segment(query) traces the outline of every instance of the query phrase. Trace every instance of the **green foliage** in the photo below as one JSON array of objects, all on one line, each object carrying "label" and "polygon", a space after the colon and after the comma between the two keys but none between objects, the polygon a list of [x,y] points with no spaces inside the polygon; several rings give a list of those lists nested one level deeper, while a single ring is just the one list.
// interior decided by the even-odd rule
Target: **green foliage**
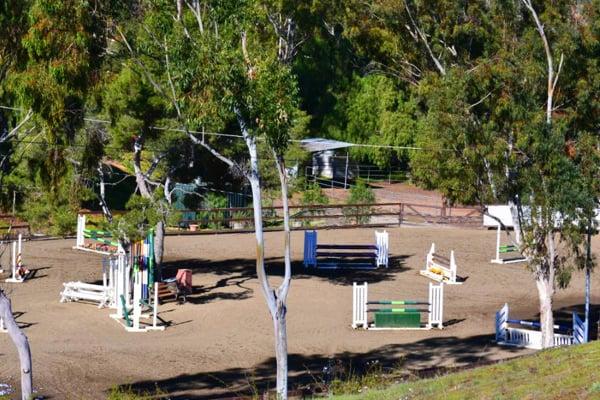
[{"label": "green foliage", "polygon": [[348,205],[358,204],[354,207],[347,207],[343,208],[343,213],[347,222],[353,221],[356,225],[365,224],[369,222],[371,218],[369,214],[373,211],[373,207],[359,204],[373,204],[375,201],[375,195],[372,189],[362,181],[358,181],[355,185],[350,188],[348,198],[345,203]]},{"label": "green foliage", "polygon": [[156,207],[156,202],[152,199],[141,197],[143,196],[135,195],[130,198],[126,205],[126,213],[114,217],[112,224],[106,223],[106,229],[117,239],[131,242],[141,240],[146,237],[149,232],[159,221],[163,220],[163,214],[160,209]]},{"label": "green foliage", "polygon": [[325,194],[320,186],[316,182],[308,185],[306,189],[302,192],[301,203],[303,205],[311,205],[316,204],[321,205],[325,205],[329,203],[329,198]]},{"label": "green foliage", "polygon": [[[74,233],[76,229],[76,225],[78,208],[78,187],[75,185],[66,187],[62,187],[57,197],[52,196],[46,192],[32,192],[25,198],[25,202],[19,215],[29,222],[31,228],[35,231],[61,236]],[[60,203],[56,203],[56,198],[61,199]]]},{"label": "green foliage", "polygon": [[[394,146],[412,146],[414,141],[416,105],[395,83],[393,79],[380,75],[370,75],[365,77],[358,77],[354,79],[353,84],[349,89],[345,112],[347,123],[346,128],[340,138],[348,142],[378,145],[384,144]],[[363,159],[376,164],[381,167],[388,166],[393,158],[407,160],[408,154],[405,150],[395,151],[384,149],[363,147],[351,150],[353,158]]]},{"label": "green foliage", "polygon": [[[319,184],[313,182],[312,184],[307,185],[306,189],[302,192],[302,196],[300,200],[301,204],[306,206],[317,205],[325,205],[329,204],[329,199],[323,191]],[[300,214],[302,216],[310,216],[314,218],[310,219],[302,219],[302,226],[310,226],[314,219],[320,215],[325,215],[325,209],[306,207],[308,208],[302,208]]]},{"label": "green foliage", "polygon": [[[227,216],[227,212],[223,211],[203,211],[198,213],[199,219],[203,221],[201,226],[213,229],[219,229],[225,227],[223,221]],[[205,197],[203,204],[204,209],[228,208],[228,204],[227,197],[210,191]]]}]

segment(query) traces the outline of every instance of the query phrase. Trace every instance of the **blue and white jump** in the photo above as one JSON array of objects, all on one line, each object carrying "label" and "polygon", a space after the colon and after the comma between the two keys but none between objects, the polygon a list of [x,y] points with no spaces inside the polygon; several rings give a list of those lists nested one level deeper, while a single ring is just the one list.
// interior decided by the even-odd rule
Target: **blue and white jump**
[{"label": "blue and white jump", "polygon": [[375,231],[375,245],[347,244],[318,244],[317,235],[317,231],[305,231],[304,244],[304,266],[320,269],[375,269],[381,266],[388,267],[388,235],[387,231]]},{"label": "blue and white jump", "polygon": [[[538,330],[526,329],[514,327],[514,325],[525,326],[536,328],[540,328],[541,324],[538,322],[513,319],[509,319],[509,308],[507,303],[496,314],[495,322],[496,340],[496,344],[534,349],[542,349],[542,333]],[[555,330],[561,330],[569,333],[554,333],[554,347],[583,343],[587,342],[588,334],[588,323],[583,321],[578,317],[577,313],[573,312],[573,321],[572,325],[554,325]]]}]

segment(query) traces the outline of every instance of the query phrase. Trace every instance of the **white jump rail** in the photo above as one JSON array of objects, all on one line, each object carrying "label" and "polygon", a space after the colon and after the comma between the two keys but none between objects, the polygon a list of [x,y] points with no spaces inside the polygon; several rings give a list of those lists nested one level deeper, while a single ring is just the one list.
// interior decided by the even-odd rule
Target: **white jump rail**
[{"label": "white jump rail", "polygon": [[368,283],[364,282],[361,286],[355,282],[353,284],[353,296],[352,329],[362,328],[366,330],[429,330],[434,328],[443,329],[443,283],[436,285],[429,283],[428,317],[425,326],[419,328],[399,327],[377,327],[373,324],[368,322]]},{"label": "white jump rail", "polygon": [[447,258],[435,253],[435,243],[432,243],[430,250],[427,255],[425,269],[420,271],[420,274],[436,281],[448,284],[461,284],[464,282],[458,279],[457,272],[457,265],[455,260],[454,251],[452,250],[450,254],[450,258]]},{"label": "white jump rail", "polygon": [[[61,294],[60,302],[86,301],[98,304],[98,308],[107,307],[117,310],[109,316],[116,320],[124,327],[127,332],[138,332],[161,331],[165,329],[165,325],[159,325],[158,312],[158,282],[155,282],[153,295],[149,302],[150,313],[143,313],[142,294],[142,282],[145,271],[138,271],[133,274],[133,286],[130,281],[132,269],[125,254],[119,254],[109,258],[107,263],[103,263],[103,280],[102,285],[92,284],[81,282],[69,282],[63,283],[64,288]],[[142,319],[151,320],[142,324]],[[131,322],[130,327],[127,320]]]},{"label": "white jump rail", "polygon": [[102,285],[85,283],[79,281],[75,281],[63,283],[64,290],[60,293],[61,298],[59,302],[67,302],[86,301],[98,304],[98,308],[108,307],[112,308],[116,308],[118,304],[118,299],[116,293],[116,288],[117,282],[124,282],[124,285],[128,286],[127,271],[124,267],[125,263],[125,255],[119,255],[115,257],[106,258],[106,262],[103,261],[103,281]]}]

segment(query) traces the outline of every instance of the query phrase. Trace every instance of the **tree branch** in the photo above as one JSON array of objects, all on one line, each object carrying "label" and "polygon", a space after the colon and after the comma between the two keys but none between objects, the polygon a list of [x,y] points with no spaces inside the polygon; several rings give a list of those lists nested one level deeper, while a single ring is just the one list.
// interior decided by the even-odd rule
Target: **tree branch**
[{"label": "tree branch", "polygon": [[446,75],[446,71],[444,67],[439,60],[433,53],[432,49],[431,49],[426,36],[419,27],[414,20],[411,12],[407,2],[404,1],[405,8],[412,23],[415,30],[416,31],[426,47],[427,51],[440,73],[444,76]]}]

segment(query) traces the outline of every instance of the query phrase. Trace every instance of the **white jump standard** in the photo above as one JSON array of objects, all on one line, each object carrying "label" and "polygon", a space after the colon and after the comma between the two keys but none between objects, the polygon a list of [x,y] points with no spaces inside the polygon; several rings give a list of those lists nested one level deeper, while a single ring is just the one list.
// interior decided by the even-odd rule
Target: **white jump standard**
[{"label": "white jump standard", "polygon": [[[411,300],[400,300],[396,301],[390,300],[369,301],[368,296],[368,284],[366,283],[359,285],[353,282],[353,304],[352,327],[355,329],[360,328],[372,330],[427,330],[431,329],[435,326],[439,329],[443,329],[443,283],[437,284],[429,283],[429,297],[427,301]],[[417,308],[383,308],[369,309],[369,305],[397,305],[419,307]],[[368,320],[368,313],[374,313],[374,322],[370,323]],[[427,313],[427,321],[421,321],[421,317]]]},{"label": "white jump standard", "polygon": [[[497,232],[496,249],[495,258],[491,260],[491,263],[500,264],[504,264],[526,262],[527,258],[521,255],[519,252],[518,246],[512,244],[504,245],[501,244],[501,228],[499,224],[497,228]],[[501,254],[507,254],[512,252],[513,256],[506,258],[501,258]]]},{"label": "white jump standard", "polygon": [[30,277],[31,272],[23,266],[22,259],[22,236],[23,235],[19,234],[18,241],[12,241],[11,268],[11,277],[6,279],[5,278],[5,282],[12,283],[23,283],[26,279]]},{"label": "white jump standard", "polygon": [[435,243],[432,243],[430,250],[427,255],[425,269],[420,271],[420,274],[436,281],[448,284],[462,284],[464,281],[457,276],[457,266],[454,255],[453,249],[450,254],[450,258],[445,257],[435,253]]}]

